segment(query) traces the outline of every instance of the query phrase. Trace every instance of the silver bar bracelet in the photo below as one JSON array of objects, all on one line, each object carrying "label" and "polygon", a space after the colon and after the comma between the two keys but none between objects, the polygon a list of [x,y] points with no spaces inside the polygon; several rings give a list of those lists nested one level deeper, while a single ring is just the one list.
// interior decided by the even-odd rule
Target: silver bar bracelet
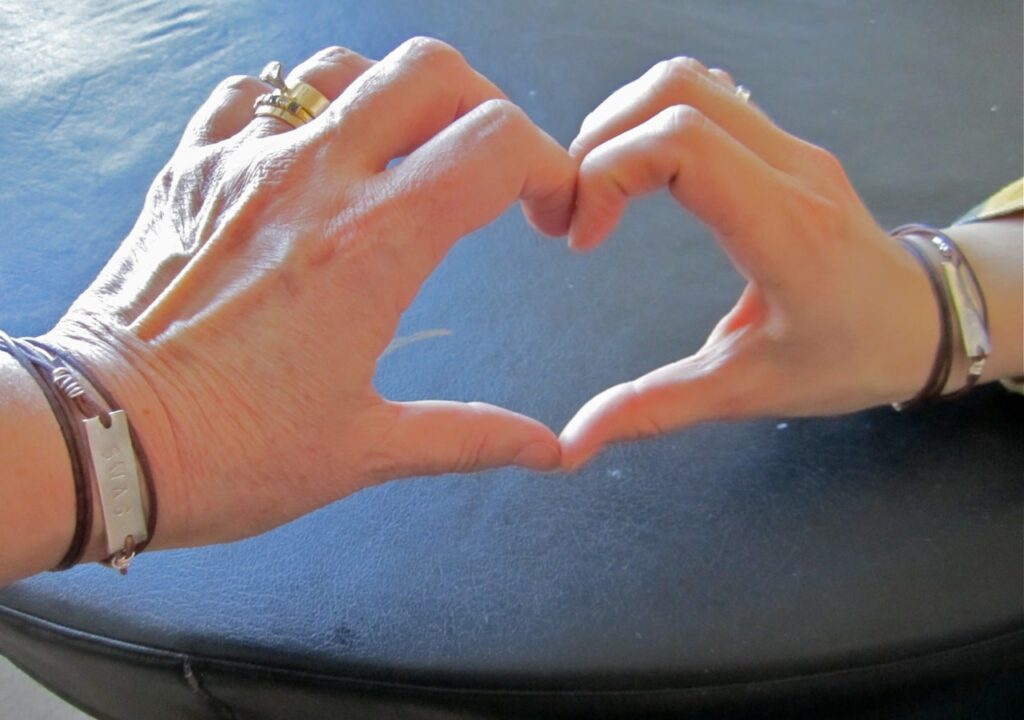
[{"label": "silver bar bracelet", "polygon": [[143,505],[138,466],[128,427],[127,416],[122,409],[107,413],[111,423],[107,428],[98,416],[83,420],[87,436],[93,472],[99,491],[106,533],[107,552],[112,566],[125,573],[135,554],[135,547],[149,538]]}]

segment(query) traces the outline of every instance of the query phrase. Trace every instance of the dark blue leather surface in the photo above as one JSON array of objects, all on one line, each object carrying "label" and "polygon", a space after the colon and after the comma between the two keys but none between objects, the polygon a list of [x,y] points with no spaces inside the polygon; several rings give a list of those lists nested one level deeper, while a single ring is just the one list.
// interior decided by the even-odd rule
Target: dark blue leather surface
[{"label": "dark blue leather surface", "polygon": [[[500,689],[680,688],[760,681],[910,658],[1022,632],[1023,400],[989,387],[956,404],[904,416],[884,408],[838,418],[709,425],[656,441],[614,449],[577,476],[538,476],[516,471],[395,483],[362,493],[266,535],[233,545],[149,554],[123,580],[96,566],[42,576],[0,590],[0,605],[103,637],[186,654],[356,678]],[[0,0],[0,54],[7,84],[0,98],[0,328],[23,335],[46,330],[99,269],[132,224],[150,180],[169,155],[189,115],[221,76],[257,72],[268,58],[292,65],[323,46],[338,43],[377,57],[414,33],[438,36],[457,46],[550,133],[567,144],[583,118],[602,98],[661,58],[684,53],[728,69],[785,128],[835,151],[883,225],[914,219],[942,224],[1022,172],[1021,3],[901,2],[736,4],[715,2],[385,2],[289,3],[82,2],[59,7]],[[534,234],[515,211],[461,244],[427,285],[404,320],[400,335],[442,328],[452,334],[405,346],[381,361],[378,386],[391,397],[474,399],[507,405],[559,428],[594,392],[695,349],[742,285],[705,231],[661,197],[637,203],[607,248],[584,258]]]}]

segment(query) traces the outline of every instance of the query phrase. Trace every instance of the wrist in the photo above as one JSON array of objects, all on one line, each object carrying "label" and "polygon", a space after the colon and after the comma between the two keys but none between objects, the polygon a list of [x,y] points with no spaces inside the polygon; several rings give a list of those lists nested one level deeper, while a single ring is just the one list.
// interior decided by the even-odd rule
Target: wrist
[{"label": "wrist", "polygon": [[877,398],[878,404],[905,402],[919,393],[927,382],[936,362],[940,339],[940,311],[926,270],[908,249],[896,239],[886,235],[882,241],[889,260],[882,265],[888,269],[878,277],[880,303],[869,316],[874,330],[866,336],[876,339],[869,349],[885,359],[885,367],[881,370]]},{"label": "wrist", "polygon": [[931,365],[931,373],[910,404],[941,398],[952,398],[975,384],[1020,374],[1024,350],[1021,271],[1024,267],[1022,260],[1021,223],[1018,218],[957,226],[944,231],[934,230],[922,225],[903,226],[895,231],[908,255],[916,256],[919,276],[928,278],[931,288],[933,312],[941,329]]},{"label": "wrist", "polygon": [[[146,457],[154,498],[144,482],[140,482],[144,506],[157,502],[158,512],[155,528],[146,547],[151,550],[183,545],[187,534],[187,504],[181,500],[178,479],[183,475],[174,424],[176,417],[167,387],[154,368],[152,354],[140,343],[127,334],[114,331],[99,333],[80,322],[65,318],[55,329],[39,339],[68,354],[100,385],[108,392],[115,405],[124,411],[133,431],[136,457]],[[109,556],[103,515],[96,483],[92,486],[93,520],[84,561],[99,561]]]},{"label": "wrist", "polygon": [[5,439],[0,445],[0,460],[5,468],[4,481],[0,483],[0,543],[4,549],[0,573],[0,585],[53,568],[59,563],[69,549],[76,523],[75,491],[67,449],[57,420],[35,381],[17,361],[5,353],[0,352],[0,384],[4,389],[4,411],[0,416],[0,435]]}]

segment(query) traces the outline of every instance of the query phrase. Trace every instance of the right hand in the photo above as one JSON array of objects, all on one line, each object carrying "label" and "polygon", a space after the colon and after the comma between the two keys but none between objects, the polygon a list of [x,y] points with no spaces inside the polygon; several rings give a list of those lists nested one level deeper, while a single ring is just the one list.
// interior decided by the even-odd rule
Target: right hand
[{"label": "right hand", "polygon": [[403,476],[471,471],[513,463],[537,470],[559,466],[559,440],[541,423],[493,405],[439,401],[396,403],[382,398],[373,387],[375,365],[421,285],[459,239],[495,219],[518,197],[535,227],[553,235],[567,232],[577,168],[565,151],[450,47],[436,40],[414,39],[376,63],[340,47],[318,53],[292,72],[334,101],[323,115],[296,130],[274,118],[252,118],[253,100],[271,87],[252,77],[237,77],[222,84],[192,120],[176,153],[153,185],[136,226],[99,277],[46,338],[85,363],[127,411],[150,457],[159,497],[160,515],[152,549],[229,541],[265,531],[371,484]]}]

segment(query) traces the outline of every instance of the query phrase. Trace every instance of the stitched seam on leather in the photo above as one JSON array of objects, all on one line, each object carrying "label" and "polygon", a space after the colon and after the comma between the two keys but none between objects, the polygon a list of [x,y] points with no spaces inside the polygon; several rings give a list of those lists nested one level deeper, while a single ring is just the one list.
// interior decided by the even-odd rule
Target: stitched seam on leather
[{"label": "stitched seam on leather", "polygon": [[[653,686],[646,688],[597,689],[593,688],[505,688],[465,686],[385,681],[355,676],[317,673],[280,666],[264,665],[239,660],[191,655],[190,661],[228,672],[235,669],[236,675],[257,673],[289,677],[325,685],[345,685],[367,689],[414,691],[445,694],[531,696],[617,696],[654,695],[734,688],[758,689],[807,680],[819,681],[847,676],[854,677],[885,669],[894,669],[960,655],[995,644],[1017,642],[1016,656],[1024,659],[1024,627],[958,646],[884,662],[860,665],[808,673],[803,673],[746,681],[728,681],[699,685]],[[97,651],[108,649],[139,656],[156,655],[184,657],[181,652],[101,636],[57,623],[35,615],[0,605],[0,616],[8,615],[58,635],[63,635]]]}]

